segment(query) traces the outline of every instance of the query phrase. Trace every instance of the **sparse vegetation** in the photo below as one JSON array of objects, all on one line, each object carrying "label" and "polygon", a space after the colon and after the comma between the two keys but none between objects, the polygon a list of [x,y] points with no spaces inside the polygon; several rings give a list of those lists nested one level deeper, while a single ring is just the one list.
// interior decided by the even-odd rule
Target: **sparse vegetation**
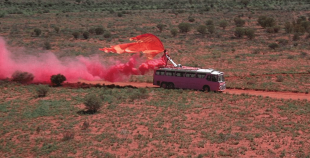
[{"label": "sparse vegetation", "polygon": [[157,26],[156,27],[160,30],[158,31],[162,32],[165,26],[164,24],[157,24]]},{"label": "sparse vegetation", "polygon": [[38,85],[36,88],[38,98],[39,97],[45,97],[46,96],[49,89],[49,87],[45,85]]},{"label": "sparse vegetation", "polygon": [[102,100],[94,94],[89,94],[85,96],[84,101],[84,105],[85,105],[87,110],[89,111],[87,112],[95,113],[101,108],[102,104]]},{"label": "sparse vegetation", "polygon": [[186,33],[190,31],[191,27],[189,23],[180,23],[178,26],[180,32],[182,33]]},{"label": "sparse vegetation", "polygon": [[40,30],[42,29],[37,28],[35,29],[34,30],[35,36],[40,36],[42,31]]},{"label": "sparse vegetation", "polygon": [[80,35],[80,33],[78,32],[73,32],[72,34],[75,39],[78,39]]},{"label": "sparse vegetation", "polygon": [[204,25],[199,25],[197,29],[197,30],[200,34],[204,34],[203,35],[207,33],[206,28],[208,28]]},{"label": "sparse vegetation", "polygon": [[57,86],[61,86],[61,85],[65,80],[66,82],[66,77],[65,76],[61,74],[56,74],[58,75],[52,75],[51,78],[51,83]]},{"label": "sparse vegetation", "polygon": [[32,81],[33,81],[34,77],[34,75],[28,72],[17,71],[13,73],[12,76],[12,81],[13,81],[21,83],[28,83]]}]

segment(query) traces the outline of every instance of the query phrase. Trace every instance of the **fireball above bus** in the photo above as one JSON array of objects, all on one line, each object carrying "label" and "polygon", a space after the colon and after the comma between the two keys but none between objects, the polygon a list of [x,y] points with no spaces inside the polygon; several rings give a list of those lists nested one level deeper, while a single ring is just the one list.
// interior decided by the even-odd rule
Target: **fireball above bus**
[{"label": "fireball above bus", "polygon": [[224,78],[224,73],[213,69],[204,69],[193,67],[188,67],[180,65],[175,64],[171,58],[164,51],[164,56],[175,66],[168,66],[161,68],[158,69],[154,71],[153,80],[153,85],[157,85],[163,88],[172,89],[177,88],[186,89],[190,89],[206,91],[224,91],[226,88],[226,86]]}]

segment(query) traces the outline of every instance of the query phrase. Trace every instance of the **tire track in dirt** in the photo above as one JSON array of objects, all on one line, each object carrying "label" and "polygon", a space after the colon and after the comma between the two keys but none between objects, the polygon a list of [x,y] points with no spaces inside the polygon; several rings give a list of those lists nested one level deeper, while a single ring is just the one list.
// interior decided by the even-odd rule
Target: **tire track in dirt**
[{"label": "tire track in dirt", "polygon": [[[242,94],[246,94],[255,96],[259,96],[275,98],[280,99],[291,99],[296,100],[301,99],[301,100],[305,99],[309,101],[310,101],[310,94],[301,93],[285,92],[279,92],[264,91],[252,90],[232,89],[226,89],[224,92],[224,93],[241,95]],[[94,85],[98,84],[103,85],[115,85],[123,87],[130,86],[130,87],[143,88],[148,88],[146,87],[153,88],[159,88],[159,86],[156,86],[151,83],[147,83],[141,82],[142,83],[132,82],[118,82],[98,81],[81,81],[81,83],[89,84]]]}]

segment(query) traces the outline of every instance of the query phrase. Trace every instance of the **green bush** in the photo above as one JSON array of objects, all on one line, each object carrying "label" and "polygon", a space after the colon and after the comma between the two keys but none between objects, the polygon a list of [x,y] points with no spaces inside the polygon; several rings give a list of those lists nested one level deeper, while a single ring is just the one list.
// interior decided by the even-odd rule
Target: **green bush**
[{"label": "green bush", "polygon": [[95,34],[96,33],[95,28],[91,28],[87,31],[91,34]]},{"label": "green bush", "polygon": [[188,17],[188,21],[190,22],[194,22],[195,20],[195,18],[193,17]]},{"label": "green bush", "polygon": [[105,29],[102,27],[99,27],[95,28],[95,31],[96,35],[102,35],[104,33]]},{"label": "green bush", "polygon": [[66,82],[66,77],[65,76],[61,74],[56,74],[58,75],[52,75],[51,78],[51,83],[57,86],[61,86],[61,85],[65,80]]},{"label": "green bush", "polygon": [[156,27],[160,30],[158,31],[162,32],[165,26],[164,24],[157,24],[157,26]]},{"label": "green bush", "polygon": [[294,31],[294,27],[293,24],[289,23],[291,22],[286,22],[284,28],[285,28],[285,32],[288,33],[292,33]]},{"label": "green bush", "polygon": [[276,25],[276,23],[275,19],[274,19],[271,17],[263,16],[259,16],[258,20],[258,24],[264,28],[268,27],[272,27]]},{"label": "green bush", "polygon": [[46,85],[38,85],[36,88],[37,96],[40,97],[45,97],[49,89],[50,88]]},{"label": "green bush", "polygon": [[208,28],[204,25],[200,25],[197,27],[197,31],[201,34],[206,34],[206,28]]},{"label": "green bush", "polygon": [[75,39],[78,39],[80,35],[80,33],[78,32],[73,32],[72,34]]},{"label": "green bush", "polygon": [[280,75],[276,77],[276,79],[277,77],[276,82],[283,82],[284,79],[282,75]]},{"label": "green bush", "polygon": [[267,33],[275,33],[274,28],[272,27],[267,27],[266,30]]},{"label": "green bush", "polygon": [[170,34],[171,33],[173,37],[176,37],[178,33],[178,30],[174,28],[170,30]]},{"label": "green bush", "polygon": [[123,16],[122,12],[118,12],[117,15],[118,17],[122,17]]},{"label": "green bush", "polygon": [[1,11],[0,14],[0,18],[3,18],[6,14],[6,13]]},{"label": "green bush", "polygon": [[239,38],[242,38],[245,34],[245,29],[241,27],[237,27],[236,29],[235,27],[234,35]]},{"label": "green bush", "polygon": [[36,29],[35,27],[34,32],[36,36],[40,36],[41,32],[41,29],[37,28]]},{"label": "green bush", "polygon": [[43,48],[47,50],[50,50],[51,49],[51,45],[49,41],[45,41],[47,42],[44,42],[44,44]]},{"label": "green bush", "polygon": [[102,104],[102,100],[94,94],[89,94],[85,96],[84,101],[84,105],[85,105],[87,110],[89,111],[87,112],[95,113],[101,108]]},{"label": "green bush", "polygon": [[105,37],[103,38],[109,38],[113,35],[108,31],[106,32],[105,32],[103,36]]},{"label": "green bush", "polygon": [[228,22],[225,20],[221,20],[219,24],[221,28],[222,27],[225,31],[225,29],[228,25]]},{"label": "green bush", "polygon": [[32,81],[33,81],[34,77],[34,75],[30,73],[26,72],[16,71],[12,74],[12,81],[15,81],[21,83],[28,83]]},{"label": "green bush", "polygon": [[275,33],[278,33],[281,29],[282,28],[278,25],[277,25],[273,27]]},{"label": "green bush", "polygon": [[84,32],[83,35],[84,39],[89,39],[90,34],[88,33],[90,32]]},{"label": "green bush", "polygon": [[293,37],[293,41],[297,41],[300,40],[300,34],[299,33],[295,33]]},{"label": "green bush", "polygon": [[255,37],[255,30],[250,28],[247,28],[245,31],[245,35],[250,39],[254,39]]},{"label": "green bush", "polygon": [[242,19],[238,17],[237,17],[235,18],[234,19],[235,25],[238,27],[243,27],[245,23],[245,20]]},{"label": "green bush", "polygon": [[268,45],[268,47],[274,50],[280,46],[276,43],[272,43]]},{"label": "green bush", "polygon": [[186,33],[190,31],[191,27],[189,23],[180,23],[178,26],[180,32],[182,33]]},{"label": "green bush", "polygon": [[60,29],[59,27],[54,27],[55,32],[58,33],[59,33]]},{"label": "green bush", "polygon": [[214,25],[213,20],[210,19],[206,21],[206,25]]},{"label": "green bush", "polygon": [[208,25],[207,28],[209,33],[212,34],[215,32],[215,28],[214,25]]}]

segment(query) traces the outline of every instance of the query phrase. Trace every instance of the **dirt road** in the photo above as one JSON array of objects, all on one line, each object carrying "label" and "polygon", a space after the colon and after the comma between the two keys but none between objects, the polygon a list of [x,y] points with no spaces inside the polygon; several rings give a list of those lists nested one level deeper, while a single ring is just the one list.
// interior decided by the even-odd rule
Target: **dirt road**
[{"label": "dirt road", "polygon": [[[235,94],[246,94],[251,95],[267,97],[266,96],[273,98],[282,99],[280,98],[287,99],[292,99],[296,100],[301,99],[301,100],[305,99],[309,101],[310,101],[310,94],[301,93],[285,92],[273,92],[263,91],[249,90],[231,89],[226,89],[224,93]],[[156,86],[151,83],[146,83],[128,82],[116,82],[100,81],[81,81],[81,82],[89,84],[98,84],[102,85],[103,84],[108,85],[112,85],[112,84],[120,86],[131,86],[139,88],[143,88],[147,87],[154,88],[158,88],[158,86]]]}]

